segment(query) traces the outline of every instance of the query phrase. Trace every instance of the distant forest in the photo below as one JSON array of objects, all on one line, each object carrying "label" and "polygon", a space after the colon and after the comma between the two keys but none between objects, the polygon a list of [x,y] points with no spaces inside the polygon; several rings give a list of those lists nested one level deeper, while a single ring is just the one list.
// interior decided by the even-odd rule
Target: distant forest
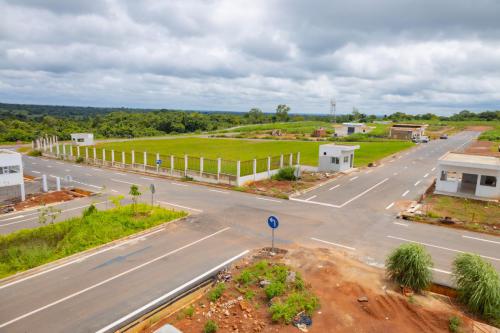
[{"label": "distant forest", "polygon": [[[55,135],[64,140],[70,139],[70,133],[81,132],[93,132],[97,138],[126,138],[152,136],[159,136],[168,134],[191,133],[223,129],[241,125],[289,121],[317,120],[330,121],[330,115],[292,115],[288,106],[279,104],[275,113],[263,113],[259,108],[253,108],[248,113],[228,112],[207,112],[163,109],[159,110],[147,109],[108,108],[60,106],[9,104],[0,103],[0,142],[30,141],[42,135]],[[376,120],[388,119],[396,121],[413,120],[451,120],[455,121],[482,120],[489,121],[500,120],[500,111],[487,111],[479,113],[464,111],[449,117],[442,117],[431,114],[417,115],[409,115],[399,112],[381,117],[361,113],[356,109],[350,114],[337,116],[337,122],[355,121],[366,122]]]}]

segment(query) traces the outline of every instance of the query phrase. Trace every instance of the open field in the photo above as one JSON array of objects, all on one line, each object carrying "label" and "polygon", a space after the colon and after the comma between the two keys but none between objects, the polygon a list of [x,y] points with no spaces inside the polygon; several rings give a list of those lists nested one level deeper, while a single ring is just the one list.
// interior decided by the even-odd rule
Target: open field
[{"label": "open field", "polygon": [[[165,156],[172,155],[181,156],[185,155],[200,156],[211,159],[222,158],[226,160],[248,160],[299,152],[301,153],[301,164],[317,166],[318,147],[326,142],[282,141],[260,140],[219,139],[199,138],[185,138],[181,139],[158,140],[154,141],[142,140],[123,142],[107,143],[98,145],[99,148],[111,149],[128,152],[132,151],[139,152],[148,151],[152,162],[154,158],[153,154],[157,152]],[[360,145],[360,149],[356,151],[355,166],[360,167],[407,148],[411,147],[414,143],[401,141],[387,141],[383,142],[356,142],[350,143]],[[141,163],[143,154],[137,153],[136,163]],[[127,153],[127,159],[131,157]]]},{"label": "open field", "polygon": [[216,131],[219,133],[235,132],[239,133],[258,132],[270,131],[275,129],[279,129],[283,131],[288,133],[301,134],[309,134],[319,127],[323,127],[333,133],[333,128],[331,122],[317,121],[300,121],[298,122],[283,122],[251,125],[243,126],[231,129]]},{"label": "open field", "polygon": [[143,204],[138,204],[136,210],[132,210],[132,205],[118,207],[107,211],[97,211],[87,216],[74,218],[55,224],[49,224],[38,228],[24,230],[5,236],[0,236],[0,278],[44,264],[112,241],[184,216],[185,212],[173,211],[158,207],[153,207]]}]

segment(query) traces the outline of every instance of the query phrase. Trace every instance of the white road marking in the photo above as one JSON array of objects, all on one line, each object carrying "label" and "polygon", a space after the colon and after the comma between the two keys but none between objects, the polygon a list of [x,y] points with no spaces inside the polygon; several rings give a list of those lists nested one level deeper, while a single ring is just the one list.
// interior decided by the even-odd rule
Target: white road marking
[{"label": "white road marking", "polygon": [[452,273],[448,271],[443,270],[431,267],[430,269],[437,272],[446,274],[451,275]]},{"label": "white road marking", "polygon": [[305,201],[309,201],[317,197],[317,195],[314,195],[310,197],[306,199],[305,200]]},{"label": "white road marking", "polygon": [[112,192],[117,193],[118,193],[118,191],[113,189],[111,189]]},{"label": "white road marking", "polygon": [[17,216],[12,217],[5,219],[1,220],[3,221],[6,221],[16,219],[25,217],[27,215],[19,215]]},{"label": "white road marking", "polygon": [[427,173],[422,177],[425,178],[429,176],[429,173]]},{"label": "white road marking", "polygon": [[479,238],[468,236],[462,235],[463,239],[464,238],[472,239],[480,241],[488,242],[496,244],[500,244],[500,242],[499,241],[495,241],[486,239]]},{"label": "white road marking", "polygon": [[[109,282],[135,271],[160,260],[203,241],[216,235],[229,229],[228,227],[190,243],[143,263],[125,271],[79,291],[57,300],[44,306],[38,308],[30,312],[24,314],[7,322],[0,324],[0,328],[2,328],[46,309],[82,294],[86,292],[94,289]],[[245,254],[248,252],[246,250]]]},{"label": "white road marking", "polygon": [[57,178],[57,176],[50,174],[49,177],[56,178]]},{"label": "white road marking", "polygon": [[34,162],[30,163],[33,165],[37,165],[39,163]]},{"label": "white road marking", "polygon": [[47,165],[47,168],[52,168],[52,166],[51,165]]},{"label": "white road marking", "polygon": [[399,173],[395,172],[394,171],[393,176],[397,176],[398,174]]},{"label": "white road marking", "polygon": [[146,180],[153,181],[156,179],[145,177],[140,177],[140,178]]},{"label": "white road marking", "polygon": [[433,171],[437,168],[435,167],[434,167],[430,170]]},{"label": "white road marking", "polygon": [[70,170],[69,169],[65,169],[65,172],[70,172]]},{"label": "white road marking", "polygon": [[404,166],[404,169],[407,169],[408,167],[409,166]]},{"label": "white road marking", "polygon": [[349,181],[352,181],[358,178],[360,176],[356,176],[354,177],[349,179]]},{"label": "white road marking", "polygon": [[117,172],[114,172],[114,174],[122,176],[125,176],[125,174]]},{"label": "white road marking", "polygon": [[179,183],[172,182],[171,184],[174,185],[179,186],[188,187],[188,185]]},{"label": "white road marking", "polygon": [[82,185],[91,187],[99,189],[101,189],[103,188],[99,186],[86,183],[74,180],[71,181]]},{"label": "white road marking", "polygon": [[166,205],[172,206],[176,207],[190,210],[198,212],[203,212],[203,210],[189,207],[181,205],[168,202],[164,201],[158,201],[156,202],[162,203]]},{"label": "white road marking", "polygon": [[402,194],[402,197],[404,197],[411,191],[408,190],[406,191]]},{"label": "white road marking", "polygon": [[329,191],[334,190],[334,189],[339,187],[341,185],[339,184],[337,185],[336,185],[330,188]]},{"label": "white road marking", "polygon": [[392,202],[392,203],[388,205],[385,209],[387,210],[391,208],[395,203],[396,202]]},{"label": "white road marking", "polygon": [[40,174],[41,172],[33,170],[34,171],[30,171],[36,174]]},{"label": "white road marking", "polygon": [[213,189],[209,189],[209,191],[219,193],[226,194],[230,193],[229,192],[218,190]]},{"label": "white road marking", "polygon": [[271,201],[272,202],[281,203],[281,201],[280,200],[265,198],[260,197],[256,197],[257,200]]},{"label": "white road marking", "polygon": [[[389,235],[386,237],[390,238],[408,242],[415,243],[427,246],[449,251],[459,253],[467,253],[464,251],[458,250],[440,246],[432,244],[421,242],[411,240],[394,236]],[[500,261],[500,258],[491,257],[478,254],[481,256],[481,257],[497,261]]]},{"label": "white road marking", "polygon": [[87,176],[93,176],[91,174],[87,173],[84,174]]},{"label": "white road marking", "polygon": [[97,171],[102,172],[103,170],[102,169],[94,168],[91,169]]},{"label": "white road marking", "polygon": [[421,180],[417,181],[414,185],[414,186],[418,186],[418,184],[422,181]]},{"label": "white road marking", "polygon": [[97,331],[96,333],[103,333],[122,325],[122,323],[150,308],[151,308],[171,296],[176,294],[184,289],[189,286],[199,281],[213,273],[228,265],[232,262],[240,258],[249,253],[249,250],[245,250],[239,254],[229,259],[204,273],[194,278],[180,286],[169,292],[155,299],[125,316],[117,320],[103,328]]},{"label": "white road marking", "polygon": [[393,224],[400,225],[400,226],[409,227],[409,224],[402,223],[398,222],[393,222]]},{"label": "white road marking", "polygon": [[127,181],[119,180],[111,178],[110,180],[116,182],[123,183],[131,185],[138,185],[135,183],[129,182]]},{"label": "white road marking", "polygon": [[374,171],[372,170],[370,170],[365,173],[368,174]]},{"label": "white road marking", "polygon": [[332,245],[339,247],[345,248],[350,250],[355,251],[356,249],[352,247],[347,246],[336,243],[331,242],[323,240],[317,238],[311,237],[311,239],[316,241]]},{"label": "white road marking", "polygon": [[55,162],[55,163],[60,165],[64,165],[64,163],[60,162]]},{"label": "white road marking", "polygon": [[73,167],[82,168],[82,166],[81,166],[76,165]]},{"label": "white road marking", "polygon": [[403,156],[399,156],[398,159],[401,159],[402,157]]}]

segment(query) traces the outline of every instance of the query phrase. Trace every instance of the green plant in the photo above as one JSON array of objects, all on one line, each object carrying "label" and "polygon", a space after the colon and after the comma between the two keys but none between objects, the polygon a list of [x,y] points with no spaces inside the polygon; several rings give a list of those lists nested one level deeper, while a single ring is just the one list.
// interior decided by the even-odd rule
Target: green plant
[{"label": "green plant", "polygon": [[138,186],[134,184],[135,185],[131,185],[129,192],[129,193],[132,197],[133,205],[134,211],[137,205],[139,196],[142,194],[139,190]]},{"label": "green plant", "polygon": [[98,211],[94,204],[92,203],[91,205],[83,210],[82,216],[85,217],[89,216],[97,212]]},{"label": "green plant", "polygon": [[244,296],[245,299],[248,300],[252,300],[254,298],[255,294],[255,292],[249,289],[250,290],[245,291]]},{"label": "green plant", "polygon": [[76,158],[75,161],[77,164],[83,163],[84,162],[84,158],[80,156]]},{"label": "green plant", "polygon": [[285,285],[283,282],[279,281],[273,281],[268,285],[266,286],[264,290],[267,297],[270,300],[275,297],[283,294],[285,290]]},{"label": "green plant", "polygon": [[295,172],[296,168],[294,167],[288,166],[290,167],[286,167],[279,169],[278,173],[273,176],[272,179],[281,181],[285,180],[292,181],[297,179],[295,175]]},{"label": "green plant", "polygon": [[457,286],[459,298],[470,310],[492,320],[500,320],[500,278],[494,267],[479,256],[474,254],[465,253],[458,256],[453,263],[453,276]]},{"label": "green plant", "polygon": [[296,315],[304,310],[308,315],[311,315],[313,311],[319,307],[319,302],[317,297],[307,292],[296,292],[290,294],[284,301],[280,301],[275,303],[271,305],[270,310],[271,315],[273,321],[280,321],[289,324]]},{"label": "green plant", "polygon": [[188,318],[192,318],[194,314],[195,309],[194,305],[189,305],[191,306],[186,307],[183,311],[184,316]]},{"label": "green plant", "polygon": [[452,316],[449,320],[449,331],[453,333],[457,333],[460,332],[460,328],[462,324],[461,320],[460,318],[456,316]]},{"label": "green plant", "polygon": [[403,244],[392,252],[388,257],[386,263],[388,277],[398,283],[406,287],[409,287],[418,292],[426,288],[430,284],[432,275],[430,269],[433,265],[430,255],[426,251],[424,247],[418,244],[408,243],[410,244]]},{"label": "green plant", "polygon": [[39,209],[38,208],[39,216],[39,223],[43,225],[44,225],[48,224],[46,223],[53,224],[61,212],[61,210],[53,206],[44,206]]},{"label": "green plant", "polygon": [[208,297],[208,299],[213,302],[214,302],[219,299],[222,295],[226,288],[225,283],[221,282],[220,282],[209,292]]},{"label": "green plant", "polygon": [[218,329],[218,327],[215,321],[211,320],[209,320],[205,323],[203,331],[205,333],[215,333]]},{"label": "green plant", "polygon": [[114,204],[115,208],[118,208],[122,206],[121,203],[121,202],[124,198],[124,196],[122,195],[118,195],[114,196],[110,196],[109,199]]},{"label": "green plant", "polygon": [[29,156],[38,157],[42,156],[42,151],[40,150],[32,150],[28,152],[28,154]]}]

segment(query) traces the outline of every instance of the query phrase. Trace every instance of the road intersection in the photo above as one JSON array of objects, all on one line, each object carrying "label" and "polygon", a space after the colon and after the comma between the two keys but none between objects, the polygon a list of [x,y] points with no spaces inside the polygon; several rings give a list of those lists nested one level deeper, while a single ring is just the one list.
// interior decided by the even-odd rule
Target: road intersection
[{"label": "road intersection", "polygon": [[[495,237],[464,231],[402,221],[395,218],[397,201],[415,199],[424,192],[434,179],[437,158],[447,152],[464,146],[478,134],[474,132],[463,132],[444,140],[436,140],[399,153],[384,160],[380,167],[364,169],[342,177],[301,195],[288,200],[264,197],[189,183],[49,160],[25,157],[25,169],[28,174],[38,175],[42,173],[55,176],[71,175],[81,187],[113,194],[126,194],[131,184],[136,184],[145,189],[153,182],[156,187],[156,201],[161,205],[190,212],[190,217],[149,234],[115,245],[39,270],[34,274],[11,278],[0,284],[0,331],[10,332],[31,331],[45,332],[66,331],[83,332],[113,329],[135,311],[249,249],[270,245],[270,232],[266,222],[268,216],[275,215],[281,220],[276,235],[276,246],[298,245],[336,248],[347,252],[375,266],[383,266],[386,255],[400,243],[413,242],[424,244],[433,257],[435,280],[449,284],[452,259],[460,252],[478,253],[500,270],[500,243]],[[24,212],[0,218],[0,232],[4,233],[37,226],[36,215]],[[96,200],[102,208],[107,204],[105,196],[77,200],[59,206],[64,212],[61,219],[78,213],[81,208]]]}]

